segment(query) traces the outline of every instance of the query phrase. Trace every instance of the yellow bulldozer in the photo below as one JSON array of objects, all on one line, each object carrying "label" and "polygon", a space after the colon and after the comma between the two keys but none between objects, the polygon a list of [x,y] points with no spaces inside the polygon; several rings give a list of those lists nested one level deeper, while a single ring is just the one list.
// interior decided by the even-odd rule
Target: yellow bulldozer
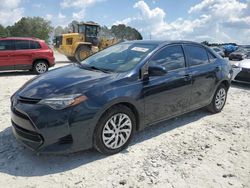
[{"label": "yellow bulldozer", "polygon": [[73,25],[72,26],[72,32],[58,36],[55,37],[53,42],[54,44],[54,48],[59,52],[65,55],[71,61],[76,62],[80,62],[92,54],[97,52],[118,42],[115,38],[107,39],[109,38],[101,38],[99,37],[100,25],[96,23],[92,22],[84,22]]}]

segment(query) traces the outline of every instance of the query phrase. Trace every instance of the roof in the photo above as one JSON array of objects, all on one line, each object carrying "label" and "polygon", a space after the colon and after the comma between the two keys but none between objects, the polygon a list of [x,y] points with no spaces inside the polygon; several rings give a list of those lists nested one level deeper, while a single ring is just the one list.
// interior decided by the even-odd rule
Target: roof
[{"label": "roof", "polygon": [[191,41],[179,40],[135,40],[133,41],[127,41],[124,43],[131,43],[144,44],[148,44],[163,45],[170,44],[179,43],[183,43],[196,44],[201,45],[200,43]]},{"label": "roof", "polygon": [[34,37],[1,37],[0,40],[4,40],[2,39],[7,40],[5,39],[10,40],[42,40]]},{"label": "roof", "polygon": [[76,25],[89,25],[96,26],[100,27],[101,26],[97,23],[93,22],[81,22]]}]

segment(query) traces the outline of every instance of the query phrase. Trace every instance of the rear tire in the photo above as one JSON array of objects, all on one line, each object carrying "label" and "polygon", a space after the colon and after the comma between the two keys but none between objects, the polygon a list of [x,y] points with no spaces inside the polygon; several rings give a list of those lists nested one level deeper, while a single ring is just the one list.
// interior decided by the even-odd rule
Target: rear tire
[{"label": "rear tire", "polygon": [[224,84],[220,84],[215,93],[211,103],[207,106],[208,111],[213,112],[211,113],[216,113],[221,112],[221,111],[223,108],[226,102],[227,96],[227,90],[228,90]]},{"label": "rear tire", "polygon": [[135,131],[136,123],[136,119],[134,114],[131,109],[126,106],[122,105],[117,105],[108,110],[103,114],[98,123],[95,130],[93,138],[93,144],[95,149],[101,153],[107,155],[111,155],[117,153],[126,148],[129,144],[132,138]]},{"label": "rear tire", "polygon": [[36,74],[42,74],[48,71],[48,66],[47,62],[43,60],[38,60],[40,61],[37,61],[34,63],[33,70]]},{"label": "rear tire", "polygon": [[75,59],[78,60],[76,61],[80,63],[81,62],[89,56],[91,55],[91,49],[89,47],[85,46],[80,46],[76,51],[75,55]]}]

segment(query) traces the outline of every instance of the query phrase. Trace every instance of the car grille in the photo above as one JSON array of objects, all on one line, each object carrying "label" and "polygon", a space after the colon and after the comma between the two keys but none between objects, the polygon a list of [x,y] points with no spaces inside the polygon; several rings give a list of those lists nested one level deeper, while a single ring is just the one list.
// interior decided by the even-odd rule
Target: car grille
[{"label": "car grille", "polygon": [[14,108],[12,108],[13,113],[14,113],[18,116],[24,119],[29,120],[30,120],[29,117],[19,111]]},{"label": "car grille", "polygon": [[12,121],[12,124],[17,134],[21,137],[30,141],[36,142],[38,143],[42,143],[43,139],[42,139],[41,135],[38,134],[38,133],[31,131],[25,129],[17,125]]},{"label": "car grille", "polygon": [[19,101],[23,103],[33,104],[37,104],[40,100],[41,99],[30,98],[19,96],[18,98],[18,102]]},{"label": "car grille", "polygon": [[250,82],[250,69],[242,68],[242,70],[235,78],[235,80],[246,82]]}]

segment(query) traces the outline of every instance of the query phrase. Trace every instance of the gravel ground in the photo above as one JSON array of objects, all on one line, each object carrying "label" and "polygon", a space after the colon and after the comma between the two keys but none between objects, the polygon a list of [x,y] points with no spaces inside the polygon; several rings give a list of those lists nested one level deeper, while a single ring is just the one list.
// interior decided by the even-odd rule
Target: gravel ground
[{"label": "gravel ground", "polygon": [[[73,154],[57,156],[51,155],[44,155],[38,156],[17,143],[11,132],[10,111],[10,105],[9,98],[21,85],[34,76],[27,72],[5,72],[0,74],[0,187],[11,187],[15,188],[22,187],[129,187],[215,187],[250,187],[250,87],[245,85],[233,84],[229,91],[227,103],[224,109],[221,113],[212,115],[204,110],[199,110],[159,124],[151,127],[135,135],[134,139],[127,150],[112,156],[104,156],[93,150],[85,151]],[[60,62],[56,67],[66,65]]]}]

